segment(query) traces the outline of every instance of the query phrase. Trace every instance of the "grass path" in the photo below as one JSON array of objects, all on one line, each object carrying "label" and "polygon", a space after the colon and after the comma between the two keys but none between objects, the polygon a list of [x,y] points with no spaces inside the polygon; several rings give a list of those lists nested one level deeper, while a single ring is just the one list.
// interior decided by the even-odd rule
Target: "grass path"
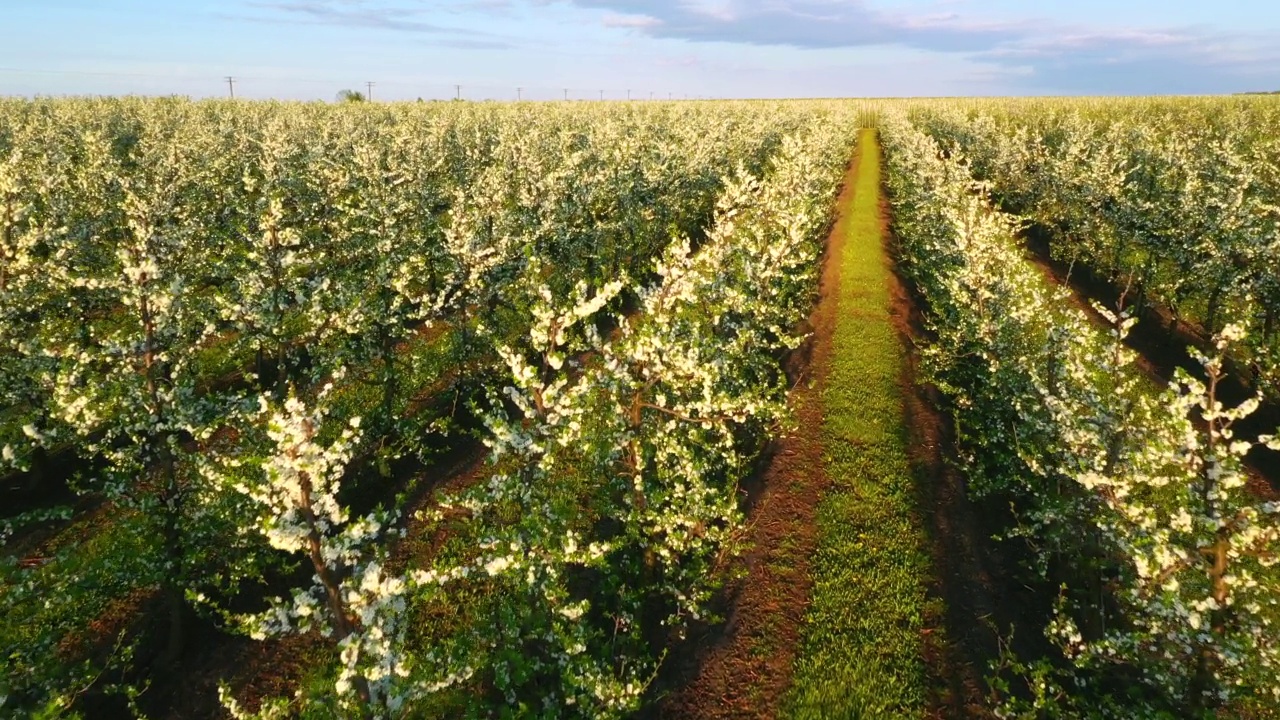
[{"label": "grass path", "polygon": [[841,210],[845,235],[838,261],[838,285],[830,371],[821,397],[824,413],[822,437],[829,488],[817,509],[817,547],[812,562],[813,591],[783,715],[798,718],[922,717],[927,711],[930,693],[925,641],[931,613],[928,587],[931,570],[927,537],[916,512],[916,490],[910,455],[901,384],[905,351],[892,316],[893,280],[881,211],[880,152],[874,130],[863,130],[857,147],[855,188]]}]

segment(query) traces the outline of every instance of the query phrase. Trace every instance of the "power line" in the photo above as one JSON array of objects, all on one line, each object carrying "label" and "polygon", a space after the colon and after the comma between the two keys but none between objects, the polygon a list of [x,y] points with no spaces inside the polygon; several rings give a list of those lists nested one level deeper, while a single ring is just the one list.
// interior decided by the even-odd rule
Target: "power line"
[{"label": "power line", "polygon": [[373,100],[373,87],[376,83],[372,81],[366,81],[367,91],[366,98],[369,102]]},{"label": "power line", "polygon": [[185,77],[170,75],[165,75],[141,73],[125,73],[90,71],[50,70],[13,68],[9,67],[0,67],[0,72],[6,72],[24,74],[80,75],[114,77],[136,77],[175,80],[198,80],[203,79],[196,77]]}]

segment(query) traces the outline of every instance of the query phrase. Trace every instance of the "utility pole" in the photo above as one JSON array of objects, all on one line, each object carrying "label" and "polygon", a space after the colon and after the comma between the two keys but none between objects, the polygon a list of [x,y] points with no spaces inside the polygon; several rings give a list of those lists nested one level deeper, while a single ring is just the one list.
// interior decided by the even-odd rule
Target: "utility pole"
[{"label": "utility pole", "polygon": [[456,92],[456,99],[460,100],[461,98],[461,85],[460,84],[456,85],[455,84]]},{"label": "utility pole", "polygon": [[372,88],[376,83],[372,81],[366,81],[367,90],[366,99],[371,102],[373,99]]},{"label": "utility pole", "polygon": [[226,76],[226,80],[228,84],[231,99],[235,99],[234,90],[234,86],[235,78],[232,76]]},{"label": "utility pole", "polygon": [[600,100],[603,101],[604,97],[604,90],[600,90],[599,92]]},{"label": "utility pole", "polygon": [[522,100],[522,87],[518,87],[517,90],[517,100],[520,101]]},{"label": "utility pole", "polygon": [[630,101],[631,99],[631,91],[629,88],[627,91],[627,100]]},{"label": "utility pole", "polygon": [[649,99],[652,101],[654,96],[654,92],[652,90],[649,95]]},{"label": "utility pole", "polygon": [[669,92],[669,101],[673,99],[673,93]]}]

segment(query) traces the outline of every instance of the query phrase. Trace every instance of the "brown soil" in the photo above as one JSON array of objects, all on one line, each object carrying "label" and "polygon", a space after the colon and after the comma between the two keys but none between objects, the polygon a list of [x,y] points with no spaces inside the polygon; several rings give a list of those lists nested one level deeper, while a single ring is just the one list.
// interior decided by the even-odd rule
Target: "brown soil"
[{"label": "brown soil", "polygon": [[[811,589],[809,559],[817,545],[815,511],[827,485],[820,429],[823,423],[822,394],[830,364],[832,334],[836,316],[845,219],[838,217],[826,243],[818,301],[807,323],[810,334],[806,343],[786,358],[785,366],[793,386],[788,399],[795,412],[798,431],[769,445],[759,472],[742,487],[747,514],[746,551],[735,563],[735,576],[717,599],[718,613],[726,619],[721,625],[696,627],[667,663],[663,676],[655,684],[655,694],[661,698],[643,716],[651,718],[732,718],[775,717],[788,686]],[[838,207],[848,207],[857,168],[857,158],[847,172]]]},{"label": "brown soil", "polygon": [[327,642],[316,633],[257,641],[244,636],[229,635],[206,622],[196,640],[205,642],[153,688],[154,696],[143,696],[144,706],[159,708],[152,717],[187,720],[221,720],[229,716],[218,700],[218,683],[226,683],[244,708],[256,709],[265,698],[292,697],[300,681],[311,668],[316,657],[327,652]]}]

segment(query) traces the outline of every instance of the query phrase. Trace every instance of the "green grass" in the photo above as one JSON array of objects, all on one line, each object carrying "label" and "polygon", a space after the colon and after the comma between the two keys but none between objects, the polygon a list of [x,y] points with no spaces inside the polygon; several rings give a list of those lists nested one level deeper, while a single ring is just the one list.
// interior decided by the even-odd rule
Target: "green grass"
[{"label": "green grass", "polygon": [[922,652],[930,564],[923,530],[915,516],[915,493],[899,382],[904,352],[890,317],[890,269],[884,254],[878,214],[881,188],[879,147],[873,130],[864,130],[859,141],[859,164],[851,205],[840,209],[846,216],[844,247],[840,262],[836,319],[830,372],[824,394],[823,443],[831,486],[818,509],[818,546],[813,565],[814,589],[785,715],[797,718],[868,718],[922,716],[926,710],[927,678]]}]

